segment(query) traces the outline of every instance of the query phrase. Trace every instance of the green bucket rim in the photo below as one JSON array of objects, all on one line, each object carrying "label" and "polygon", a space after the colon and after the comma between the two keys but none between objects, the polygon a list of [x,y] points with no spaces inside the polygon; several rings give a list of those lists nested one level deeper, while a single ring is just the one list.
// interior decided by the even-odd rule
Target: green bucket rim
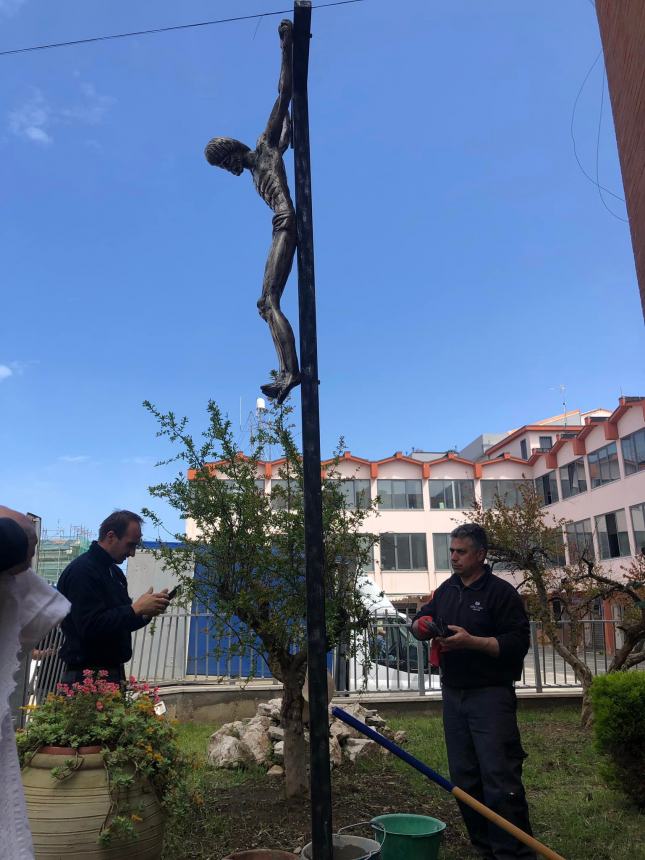
[{"label": "green bucket rim", "polygon": [[[374,817],[370,823],[375,823],[385,828],[385,842],[389,836],[401,836],[414,839],[418,838],[422,839],[442,833],[447,827],[446,823],[431,816],[408,813],[391,813]],[[405,833],[392,830],[387,826],[392,820],[400,820],[403,819],[413,819],[431,822],[439,826],[432,830],[425,833]]]}]

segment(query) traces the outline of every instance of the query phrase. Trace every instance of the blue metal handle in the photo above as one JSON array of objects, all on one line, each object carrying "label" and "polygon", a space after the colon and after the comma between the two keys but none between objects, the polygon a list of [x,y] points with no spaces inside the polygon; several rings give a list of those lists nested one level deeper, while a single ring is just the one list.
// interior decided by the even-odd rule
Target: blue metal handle
[{"label": "blue metal handle", "polygon": [[376,742],[436,783],[448,792],[452,792],[454,785],[439,774],[386,737],[352,716],[339,707],[334,706],[331,713],[336,717]]}]

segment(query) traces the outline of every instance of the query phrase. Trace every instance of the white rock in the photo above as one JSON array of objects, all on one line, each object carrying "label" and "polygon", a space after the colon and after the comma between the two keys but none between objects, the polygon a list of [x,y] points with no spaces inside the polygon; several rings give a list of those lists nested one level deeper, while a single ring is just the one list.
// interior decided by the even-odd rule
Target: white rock
[{"label": "white rock", "polygon": [[376,743],[368,739],[361,740],[357,739],[348,739],[343,749],[345,757],[353,764],[358,759],[375,753],[379,748]]},{"label": "white rock", "polygon": [[268,729],[268,737],[273,741],[279,741],[284,739],[284,729],[278,726],[271,725]]},{"label": "white rock", "polygon": [[269,708],[269,716],[274,720],[279,722],[280,720],[282,700],[281,698],[276,698],[270,700],[266,703]]},{"label": "white rock", "polygon": [[232,769],[252,763],[254,760],[253,756],[245,743],[238,739],[227,735],[222,735],[218,736],[214,735],[210,740],[208,752],[208,762],[215,767]]},{"label": "white rock", "polygon": [[276,777],[284,775],[284,769],[280,766],[276,764],[271,767],[267,772],[267,776],[272,776]]},{"label": "white rock", "polygon": [[240,739],[248,748],[254,760],[258,764],[263,764],[269,760],[271,756],[272,748],[271,742],[264,726],[251,722],[246,727],[242,734]]},{"label": "white rock", "polygon": [[251,718],[247,721],[246,726],[256,726],[260,727],[264,730],[267,731],[271,725],[271,719],[269,716],[257,714]]},{"label": "white rock", "polygon": [[395,743],[400,745],[406,743],[408,739],[407,733],[403,730],[399,730],[394,733],[393,739]]},{"label": "white rock", "polygon": [[243,721],[238,720],[233,722],[224,724],[211,736],[211,740],[216,737],[223,736],[229,736],[239,738],[240,734],[243,730],[245,725]]},{"label": "white rock", "polygon": [[373,716],[369,715],[367,717],[367,724],[376,728],[386,728],[386,721],[378,715]]},{"label": "white rock", "polygon": [[330,764],[331,762],[332,767],[339,767],[342,763],[342,750],[339,742],[336,737],[330,737],[329,744]]},{"label": "white rock", "polygon": [[280,741],[275,744],[273,750],[273,754],[275,758],[283,759],[284,755],[284,741]]},{"label": "white rock", "polygon": [[335,719],[330,726],[330,735],[338,739],[341,744],[350,738],[361,738],[363,737],[359,731],[339,720]]}]

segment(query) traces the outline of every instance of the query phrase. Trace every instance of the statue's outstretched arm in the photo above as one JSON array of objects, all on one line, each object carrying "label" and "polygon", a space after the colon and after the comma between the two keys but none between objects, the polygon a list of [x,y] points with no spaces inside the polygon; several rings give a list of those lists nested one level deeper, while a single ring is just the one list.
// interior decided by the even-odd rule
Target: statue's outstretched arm
[{"label": "statue's outstretched arm", "polygon": [[281,142],[285,120],[288,114],[292,93],[292,59],[293,45],[292,22],[286,18],[280,24],[278,30],[280,36],[282,52],[282,59],[280,76],[278,88],[278,97],[271,112],[265,132],[265,136],[271,145],[278,146]]}]

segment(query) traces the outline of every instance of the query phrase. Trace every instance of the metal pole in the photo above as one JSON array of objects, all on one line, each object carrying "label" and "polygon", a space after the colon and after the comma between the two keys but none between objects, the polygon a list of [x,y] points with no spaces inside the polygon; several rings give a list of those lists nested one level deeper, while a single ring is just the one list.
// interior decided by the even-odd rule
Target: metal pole
[{"label": "metal pole", "polygon": [[313,860],[332,860],[332,827],[326,656],[325,597],[323,571],[323,538],[316,318],[307,85],[311,13],[311,1],[296,0],[294,7],[293,46],[293,95],[292,100],[296,211],[298,250],[297,254],[300,340],[303,466],[307,611],[308,663],[310,727],[310,775]]}]

